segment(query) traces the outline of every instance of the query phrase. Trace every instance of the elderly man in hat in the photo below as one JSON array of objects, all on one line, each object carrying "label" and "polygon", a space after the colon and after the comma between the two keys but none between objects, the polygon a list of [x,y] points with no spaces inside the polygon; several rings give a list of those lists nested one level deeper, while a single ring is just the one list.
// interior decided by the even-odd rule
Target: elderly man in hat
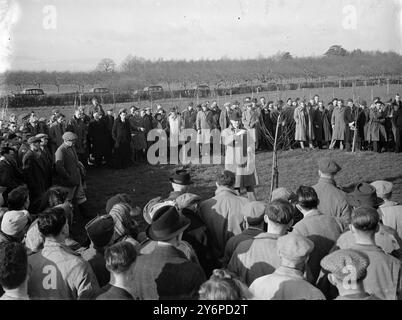
[{"label": "elderly man in hat", "polygon": [[152,219],[151,225],[147,228],[146,233],[151,240],[156,241],[156,248],[149,254],[140,255],[137,259],[134,269],[134,295],[142,299],[197,299],[198,290],[201,285],[206,279],[204,272],[199,265],[189,261],[177,247],[180,243],[183,232],[190,226],[190,220],[180,215],[175,207],[171,206],[165,206],[156,212]]},{"label": "elderly man in hat", "polygon": [[252,239],[260,234],[264,232],[265,223],[264,218],[264,214],[266,206],[266,203],[259,201],[253,201],[246,204],[243,209],[244,216],[243,225],[243,230],[241,234],[231,237],[226,244],[225,249],[223,260],[223,265],[227,265],[229,262],[238,245],[244,241]]},{"label": "elderly man in hat", "polygon": [[[377,210],[384,201],[376,195],[376,189],[368,183],[363,182],[355,186],[355,190],[347,195],[348,201],[352,208],[356,209],[362,206],[370,207]],[[402,258],[402,241],[394,229],[383,224],[380,218],[379,224],[379,228],[375,235],[376,244],[386,252],[400,259]],[[352,231],[350,230],[344,233],[337,239],[336,247],[343,249],[350,248],[355,242]]]},{"label": "elderly man in hat", "polygon": [[258,278],[251,284],[250,289],[256,299],[265,300],[325,300],[325,297],[320,290],[319,290],[306,280],[303,275],[305,271],[309,255],[314,248],[314,243],[305,237],[291,233],[279,238],[277,242],[277,248],[280,259],[280,266],[271,274]]},{"label": "elderly man in hat", "polygon": [[319,202],[318,197],[315,191],[312,187],[300,186],[296,193],[297,201],[296,208],[303,214],[304,218],[296,224],[294,225],[293,230],[294,233],[307,237],[314,243],[314,250],[311,252],[308,264],[312,274],[313,284],[317,279],[320,272],[320,262],[322,258],[328,254],[335,244],[341,233],[341,228],[334,217],[321,213],[317,208]]},{"label": "elderly man in hat", "polygon": [[221,139],[223,144],[226,148],[225,155],[225,170],[233,172],[236,176],[235,187],[239,192],[243,189],[246,189],[248,198],[252,201],[256,201],[254,188],[258,185],[258,177],[255,164],[255,134],[244,129],[241,125],[241,115],[235,111],[229,112],[230,127],[221,132]]},{"label": "elderly man in hat", "polygon": [[77,206],[80,212],[84,217],[87,213],[85,205],[87,200],[83,186],[82,180],[85,173],[85,169],[83,165],[79,160],[76,152],[74,146],[77,139],[77,135],[71,132],[66,132],[63,136],[64,143],[56,150],[55,159],[56,170],[61,179],[61,185],[68,188],[69,192],[67,200]]},{"label": "elderly man in hat", "polygon": [[63,139],[62,137],[66,130],[65,116],[62,114],[58,114],[55,122],[51,124],[51,125],[49,129],[50,147],[53,157],[58,147],[63,143]]},{"label": "elderly man in hat", "polygon": [[41,139],[35,136],[28,139],[28,143],[30,147],[30,150],[26,152],[22,160],[22,167],[24,178],[28,186],[30,193],[31,204],[37,200],[44,194],[47,189],[46,175],[48,172],[48,170],[43,163],[40,158],[40,143]]},{"label": "elderly man in hat", "polygon": [[398,204],[397,202],[391,201],[392,195],[393,183],[386,181],[376,181],[371,184],[376,190],[377,197],[381,198],[384,202],[380,205],[378,209],[382,223],[386,226],[393,228],[397,233],[400,238],[402,238],[402,205]]},{"label": "elderly man in hat", "polygon": [[101,216],[98,216],[86,224],[85,228],[91,243],[90,247],[81,253],[84,260],[88,261],[91,267],[94,272],[97,279],[100,287],[104,286],[108,283],[110,279],[110,275],[108,269],[107,271],[106,264],[104,254],[105,249],[110,243],[114,233],[114,221],[111,215],[105,215]]},{"label": "elderly man in hat", "polygon": [[341,170],[341,167],[333,160],[329,158],[321,158],[318,162],[318,166],[319,180],[317,184],[313,186],[313,187],[317,194],[319,199],[318,210],[324,214],[335,217],[341,226],[343,230],[348,227],[350,220],[351,209],[347,201],[345,192],[336,187],[335,175]]},{"label": "elderly man in hat", "polygon": [[261,233],[252,239],[244,241],[237,246],[227,267],[231,271],[238,275],[243,282],[248,286],[256,279],[262,276],[273,273],[275,269],[280,265],[280,260],[277,251],[277,241],[281,236],[285,235],[292,224],[293,216],[293,208],[291,204],[284,200],[276,200],[267,205],[264,212],[264,221],[268,224],[267,232]]},{"label": "elderly man in hat", "polygon": [[321,260],[321,265],[323,270],[328,273],[327,275],[329,282],[337,288],[339,294],[334,300],[379,300],[379,298],[374,295],[367,293],[365,288],[363,282],[367,275],[367,269],[370,263],[368,256],[362,252],[355,250],[347,249],[345,250],[338,250],[328,255]]}]

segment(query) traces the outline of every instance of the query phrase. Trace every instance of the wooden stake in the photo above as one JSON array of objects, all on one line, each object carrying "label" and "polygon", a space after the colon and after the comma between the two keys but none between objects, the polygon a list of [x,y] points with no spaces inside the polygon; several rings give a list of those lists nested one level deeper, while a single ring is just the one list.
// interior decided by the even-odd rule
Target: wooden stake
[{"label": "wooden stake", "polygon": [[274,144],[273,149],[273,157],[272,168],[271,179],[270,194],[269,199],[270,203],[272,199],[272,194],[274,189],[278,188],[279,177],[279,173],[277,165],[277,143],[279,127],[281,119],[281,114],[279,114],[276,127]]}]

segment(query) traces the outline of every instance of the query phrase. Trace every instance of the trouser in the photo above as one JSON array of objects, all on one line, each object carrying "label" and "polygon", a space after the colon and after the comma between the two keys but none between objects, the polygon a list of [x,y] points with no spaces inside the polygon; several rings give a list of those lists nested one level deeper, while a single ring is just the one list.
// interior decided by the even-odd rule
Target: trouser
[{"label": "trouser", "polygon": [[373,151],[376,152],[380,153],[382,148],[382,143],[379,141],[373,141]]},{"label": "trouser", "polygon": [[401,141],[402,132],[402,128],[396,128],[395,132],[394,130],[395,136],[395,147],[394,151],[398,153],[401,152],[402,148]]}]

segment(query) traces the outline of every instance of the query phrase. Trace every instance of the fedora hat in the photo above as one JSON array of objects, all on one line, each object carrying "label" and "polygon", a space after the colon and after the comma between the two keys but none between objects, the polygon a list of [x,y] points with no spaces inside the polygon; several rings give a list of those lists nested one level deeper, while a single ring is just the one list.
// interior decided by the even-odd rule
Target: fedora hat
[{"label": "fedora hat", "polygon": [[383,204],[384,200],[378,197],[376,191],[375,187],[365,182],[356,185],[354,191],[346,195],[347,201],[351,206],[355,207],[368,206],[373,208],[378,207]]},{"label": "fedora hat", "polygon": [[164,241],[169,240],[173,238],[177,235],[184,231],[190,224],[190,220],[179,214],[175,206],[165,206],[156,211],[154,216],[153,216],[151,225],[147,227],[146,232],[147,237],[152,240],[157,241]]},{"label": "fedora hat", "polygon": [[193,183],[191,180],[191,176],[190,175],[186,170],[177,170],[174,174],[169,180],[173,183],[175,183],[181,185],[189,185]]}]

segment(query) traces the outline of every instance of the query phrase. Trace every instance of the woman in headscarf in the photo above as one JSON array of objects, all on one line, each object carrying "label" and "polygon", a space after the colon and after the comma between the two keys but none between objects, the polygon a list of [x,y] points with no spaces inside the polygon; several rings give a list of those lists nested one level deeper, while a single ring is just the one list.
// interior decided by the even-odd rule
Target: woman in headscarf
[{"label": "woman in headscarf", "polygon": [[126,203],[118,203],[113,206],[109,213],[112,217],[114,222],[114,234],[112,238],[111,243],[112,244],[122,241],[127,241],[131,243],[136,246],[140,243],[136,240],[138,235],[138,226],[136,222],[133,218],[130,213],[132,209],[130,205]]}]

